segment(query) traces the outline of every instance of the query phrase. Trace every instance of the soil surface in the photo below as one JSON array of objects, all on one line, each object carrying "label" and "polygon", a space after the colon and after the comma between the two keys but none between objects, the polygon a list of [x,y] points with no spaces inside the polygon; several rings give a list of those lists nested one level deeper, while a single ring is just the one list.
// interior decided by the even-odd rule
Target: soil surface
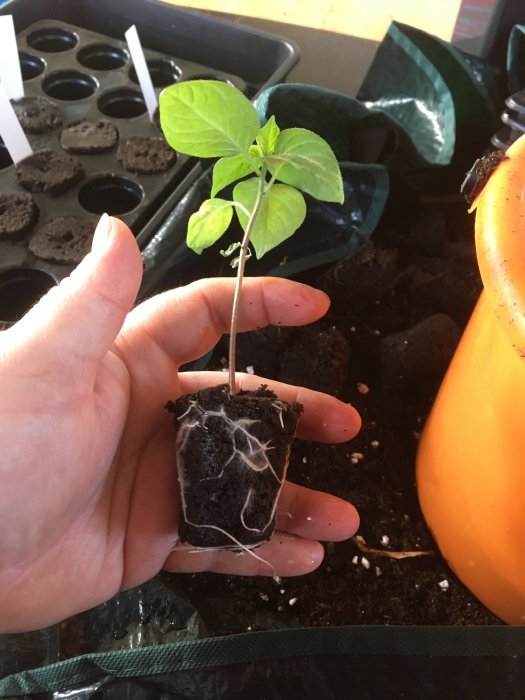
[{"label": "soil surface", "polygon": [[[210,635],[294,626],[378,625],[466,625],[501,624],[458,581],[438,552],[419,510],[415,484],[415,456],[420,433],[440,382],[481,289],[473,245],[474,216],[469,216],[463,198],[454,197],[438,202],[421,201],[390,205],[373,237],[352,256],[324,269],[318,269],[300,278],[327,291],[333,300],[330,312],[321,322],[301,329],[271,328],[239,337],[238,369],[328,392],[354,404],[362,415],[363,429],[353,441],[339,446],[295,441],[288,473],[290,480],[352,501],[361,513],[360,540],[326,545],[326,556],[320,568],[311,575],[286,579],[242,578],[206,574],[162,576],[163,580],[179,590],[195,604]],[[421,556],[396,559],[387,556],[390,551],[422,552]],[[226,346],[217,349],[212,366],[225,366]],[[382,553],[362,552],[363,544]]]}]

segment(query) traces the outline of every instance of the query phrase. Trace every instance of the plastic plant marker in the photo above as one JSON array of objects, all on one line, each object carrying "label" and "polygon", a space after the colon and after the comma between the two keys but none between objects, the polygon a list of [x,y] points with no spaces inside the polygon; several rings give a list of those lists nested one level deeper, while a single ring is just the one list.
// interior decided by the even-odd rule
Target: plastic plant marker
[{"label": "plastic plant marker", "polygon": [[134,24],[124,33],[136,72],[138,81],[145,100],[150,119],[153,120],[153,118],[158,106],[158,102],[143,50],[137,30]]},{"label": "plastic plant marker", "polygon": [[24,97],[24,89],[13,19],[11,15],[0,16],[0,79],[4,85],[4,89],[10,99],[17,100]]},{"label": "plastic plant marker", "polygon": [[25,158],[31,156],[33,152],[30,144],[23,130],[12,106],[8,95],[5,89],[3,82],[0,81],[0,134],[12,160],[16,164]]},{"label": "plastic plant marker", "polygon": [[493,612],[508,623],[525,625],[525,510],[522,503],[525,490],[525,432],[522,427],[525,410],[525,223],[524,212],[525,184],[525,136],[508,148],[507,158],[498,163],[473,205],[476,210],[476,251],[484,289],[455,354],[434,404],[420,442],[417,461],[417,483],[422,510],[443,555],[466,586]]}]

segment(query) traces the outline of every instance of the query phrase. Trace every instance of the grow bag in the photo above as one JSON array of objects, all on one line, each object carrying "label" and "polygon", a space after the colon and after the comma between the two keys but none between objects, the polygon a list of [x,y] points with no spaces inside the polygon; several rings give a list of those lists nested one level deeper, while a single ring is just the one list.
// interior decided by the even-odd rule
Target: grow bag
[{"label": "grow bag", "polygon": [[39,699],[66,697],[72,700],[86,700],[90,698],[126,698],[137,700],[172,698],[179,700],[244,700],[251,697],[266,700],[364,698],[393,698],[439,700],[446,697],[492,700],[503,697],[521,698],[525,682],[525,630],[516,628],[341,627],[333,629],[293,629],[235,635],[104,654],[92,654],[14,676],[0,682],[0,697],[37,695]]},{"label": "grow bag", "polygon": [[95,698],[127,698],[131,700],[154,700],[165,697],[185,700],[242,700],[247,697],[276,700],[295,698],[334,700],[342,697],[434,699],[452,697],[491,700],[498,697],[518,698],[525,682],[525,628],[498,626],[459,627],[441,626],[342,626],[334,628],[301,628],[273,630],[204,638],[206,630],[196,609],[180,590],[175,592],[156,578],[60,625],[33,633],[1,636],[0,642],[0,697],[30,697],[40,700],[67,697],[76,700]]}]

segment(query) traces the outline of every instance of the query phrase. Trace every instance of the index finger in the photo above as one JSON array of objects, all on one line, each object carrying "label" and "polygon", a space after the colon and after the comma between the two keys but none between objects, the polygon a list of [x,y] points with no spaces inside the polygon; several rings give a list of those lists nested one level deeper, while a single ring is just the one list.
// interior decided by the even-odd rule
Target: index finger
[{"label": "index finger", "polygon": [[[200,280],[183,287],[165,292],[142,303],[130,313],[123,329],[125,335],[132,333],[134,346],[143,342],[151,345],[151,340],[177,365],[185,364],[202,356],[214,347],[222,335],[229,332],[235,285],[235,278],[211,278]],[[329,308],[330,302],[326,294],[307,285],[281,278],[271,277],[254,277],[243,280],[239,313],[238,332],[258,329],[268,325],[296,326],[308,324],[321,318]]]}]

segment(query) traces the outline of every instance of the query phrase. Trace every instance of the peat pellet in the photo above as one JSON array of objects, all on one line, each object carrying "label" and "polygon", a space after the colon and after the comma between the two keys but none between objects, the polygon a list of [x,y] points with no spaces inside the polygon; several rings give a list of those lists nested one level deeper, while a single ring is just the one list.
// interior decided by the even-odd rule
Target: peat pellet
[{"label": "peat pellet", "polygon": [[466,324],[482,288],[482,283],[476,263],[475,250],[471,247],[472,254],[469,260],[455,245],[447,253],[447,257],[427,257],[419,256],[414,258],[414,263],[406,267],[407,292],[413,300],[411,304],[425,304],[430,313],[446,313],[462,326]]},{"label": "peat pellet", "polygon": [[21,238],[34,226],[38,219],[39,214],[39,210],[30,193],[2,193],[0,196],[0,240],[17,240]]},{"label": "peat pellet", "polygon": [[93,236],[97,221],[79,217],[69,216],[67,217],[57,217],[49,220],[37,229],[29,244],[29,249],[35,256],[48,261],[64,264],[78,264],[90,250]]},{"label": "peat pellet", "polygon": [[334,304],[343,306],[347,310],[353,311],[357,313],[363,309],[373,305],[379,300],[387,296],[395,287],[398,277],[398,268],[397,251],[378,247],[370,241],[361,246],[351,255],[342,259],[332,266],[316,280],[316,284],[328,294]]},{"label": "peat pellet", "polygon": [[62,130],[60,138],[60,144],[67,152],[84,155],[88,155],[106,152],[112,149],[117,144],[119,135],[116,127],[110,122],[103,120],[96,121],[85,119],[73,123]]},{"label": "peat pellet", "polygon": [[18,100],[12,102],[14,110],[24,131],[29,134],[39,134],[48,132],[58,127],[62,124],[63,120],[62,114],[54,102],[44,97],[38,97],[24,97]]},{"label": "peat pellet", "polygon": [[281,349],[279,355],[280,359],[279,380],[290,384],[303,386],[315,390],[338,396],[342,394],[347,377],[350,357],[350,345],[348,340],[337,328],[333,327],[322,330],[310,327],[298,330],[296,334],[295,342]]},{"label": "peat pellet", "polygon": [[82,164],[75,156],[52,150],[45,150],[37,152],[21,161],[16,166],[16,175],[19,182],[23,187],[31,192],[36,192],[57,194],[65,191],[81,180],[84,175]]},{"label": "peat pellet", "polygon": [[382,339],[380,349],[381,371],[383,382],[386,387],[397,389],[414,389],[428,381],[439,382],[450,362],[460,338],[461,332],[457,324],[448,315],[440,313],[432,315],[408,329],[388,336]]},{"label": "peat pellet", "polygon": [[171,168],[175,162],[177,157],[176,153],[169,145],[163,137],[144,137],[136,136],[127,139],[119,144],[116,156],[123,168],[133,173],[140,174],[153,174],[165,172]]}]

